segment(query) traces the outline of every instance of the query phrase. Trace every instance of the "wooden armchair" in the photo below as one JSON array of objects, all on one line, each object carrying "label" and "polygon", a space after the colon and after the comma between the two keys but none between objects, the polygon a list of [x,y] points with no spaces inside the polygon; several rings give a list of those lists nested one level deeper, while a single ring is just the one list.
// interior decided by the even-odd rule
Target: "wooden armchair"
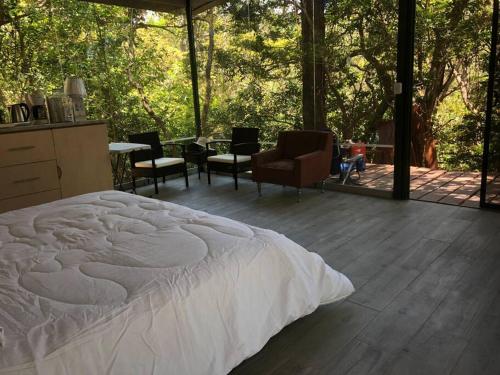
[{"label": "wooden armchair", "polygon": [[207,143],[206,148],[208,153],[211,145],[219,143],[225,143],[229,144],[229,153],[216,155],[207,157],[207,166],[208,184],[211,184],[211,171],[217,171],[230,173],[233,174],[235,190],[238,190],[238,173],[240,173],[251,170],[251,155],[260,151],[260,145],[258,142],[259,132],[259,128],[232,128],[232,140],[217,140]]},{"label": "wooden armchair", "polygon": [[265,182],[270,183],[296,187],[297,188],[298,198],[300,201],[301,188],[320,182],[323,184],[330,174],[332,160],[333,136],[332,132],[314,131],[288,131],[279,133],[278,143],[276,149],[252,155],[252,174],[253,180],[257,182],[259,195],[261,195],[261,183]]},{"label": "wooden armchair", "polygon": [[[165,176],[181,173],[184,175],[186,188],[189,187],[187,168],[185,157],[185,145],[174,143],[169,143],[162,145],[160,141],[158,132],[149,132],[147,133],[135,134],[129,135],[129,142],[134,143],[149,144],[152,150],[133,151],[130,155],[130,160],[132,176],[133,190],[135,194],[136,190],[136,178],[139,177],[153,178],[155,187],[155,193],[158,194],[158,187],[157,178],[162,177],[165,184]],[[181,157],[165,157],[163,147],[179,147],[181,151]]]}]

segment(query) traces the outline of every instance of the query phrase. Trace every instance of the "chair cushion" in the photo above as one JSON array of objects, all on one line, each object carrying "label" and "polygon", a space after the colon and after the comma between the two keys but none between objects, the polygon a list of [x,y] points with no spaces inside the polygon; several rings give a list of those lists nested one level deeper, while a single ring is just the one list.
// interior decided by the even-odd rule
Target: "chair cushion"
[{"label": "chair cushion", "polygon": [[261,167],[266,169],[270,169],[288,171],[292,171],[294,168],[294,160],[290,159],[282,159],[263,164]]},{"label": "chair cushion", "polygon": [[[234,161],[234,154],[220,154],[222,155],[218,155],[210,156],[206,159],[210,162],[227,163],[232,164]],[[237,163],[249,162],[251,160],[251,156],[249,155],[236,155],[237,159]]]},{"label": "chair cushion", "polygon": [[[184,159],[182,158],[174,158],[165,157],[161,158],[155,159],[155,164],[157,168],[163,168],[161,167],[171,166],[184,163]],[[145,161],[137,162],[135,163],[135,167],[140,168],[152,168],[152,162],[151,160],[147,160]]]}]

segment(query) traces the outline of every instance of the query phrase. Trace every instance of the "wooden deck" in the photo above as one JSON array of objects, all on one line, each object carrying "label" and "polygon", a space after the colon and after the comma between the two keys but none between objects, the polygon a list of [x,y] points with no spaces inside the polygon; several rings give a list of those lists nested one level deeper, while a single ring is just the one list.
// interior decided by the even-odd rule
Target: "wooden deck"
[{"label": "wooden deck", "polygon": [[[411,167],[410,195],[411,199],[469,207],[479,207],[479,193],[481,182],[481,174],[478,172],[450,172],[442,170],[432,170],[428,168],[415,167]],[[360,187],[390,192],[393,184],[393,165],[377,164],[368,164],[366,171],[361,174]],[[490,184],[488,188],[488,201],[493,203],[500,204],[500,176],[489,176]]]},{"label": "wooden deck", "polygon": [[[500,373],[500,223],[500,213],[439,204],[429,204],[417,201],[396,201],[330,191],[321,194],[318,190],[304,189],[302,203],[296,203],[296,190],[267,184],[263,184],[263,197],[258,197],[255,184],[242,178],[239,191],[235,191],[230,177],[215,175],[209,188],[204,174],[200,181],[192,174],[189,191],[185,189],[183,178],[160,184],[160,195],[155,197],[258,226],[278,231],[308,249],[321,255],[329,265],[347,275],[356,287],[356,292],[345,301],[319,307],[314,313],[291,324],[270,340],[264,348],[232,371],[233,375],[404,375],[496,375]],[[152,186],[139,189],[140,194],[149,195],[154,191]]]}]

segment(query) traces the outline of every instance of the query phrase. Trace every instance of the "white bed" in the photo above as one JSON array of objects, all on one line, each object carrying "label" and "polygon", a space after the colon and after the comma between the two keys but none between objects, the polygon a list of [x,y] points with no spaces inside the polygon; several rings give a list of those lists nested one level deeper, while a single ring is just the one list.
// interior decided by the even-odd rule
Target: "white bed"
[{"label": "white bed", "polygon": [[319,256],[309,252],[280,234],[174,204],[114,191],[84,195],[0,215],[0,326],[4,332],[3,344],[0,348],[0,374],[72,374],[162,374],[188,375],[226,374],[243,360],[259,351],[271,337],[292,321],[312,312],[320,305],[344,298],[353,292],[353,286],[346,277],[327,266]]}]

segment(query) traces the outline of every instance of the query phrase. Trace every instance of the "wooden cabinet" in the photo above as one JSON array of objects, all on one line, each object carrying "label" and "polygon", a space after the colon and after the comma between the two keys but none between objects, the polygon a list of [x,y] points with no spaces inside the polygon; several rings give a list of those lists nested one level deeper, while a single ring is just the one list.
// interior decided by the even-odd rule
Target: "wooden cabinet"
[{"label": "wooden cabinet", "polygon": [[63,198],[96,191],[108,190],[113,188],[110,158],[109,153],[107,131],[106,125],[99,125],[82,127],[57,129],[53,130],[54,142],[58,164],[61,170],[60,184],[61,188],[61,193]]},{"label": "wooden cabinet", "polygon": [[113,188],[111,168],[108,146],[107,129],[106,123],[93,123],[88,125],[60,126],[42,130],[37,130],[0,134],[0,212],[26,207],[59,199],[96,191],[109,190]]}]

